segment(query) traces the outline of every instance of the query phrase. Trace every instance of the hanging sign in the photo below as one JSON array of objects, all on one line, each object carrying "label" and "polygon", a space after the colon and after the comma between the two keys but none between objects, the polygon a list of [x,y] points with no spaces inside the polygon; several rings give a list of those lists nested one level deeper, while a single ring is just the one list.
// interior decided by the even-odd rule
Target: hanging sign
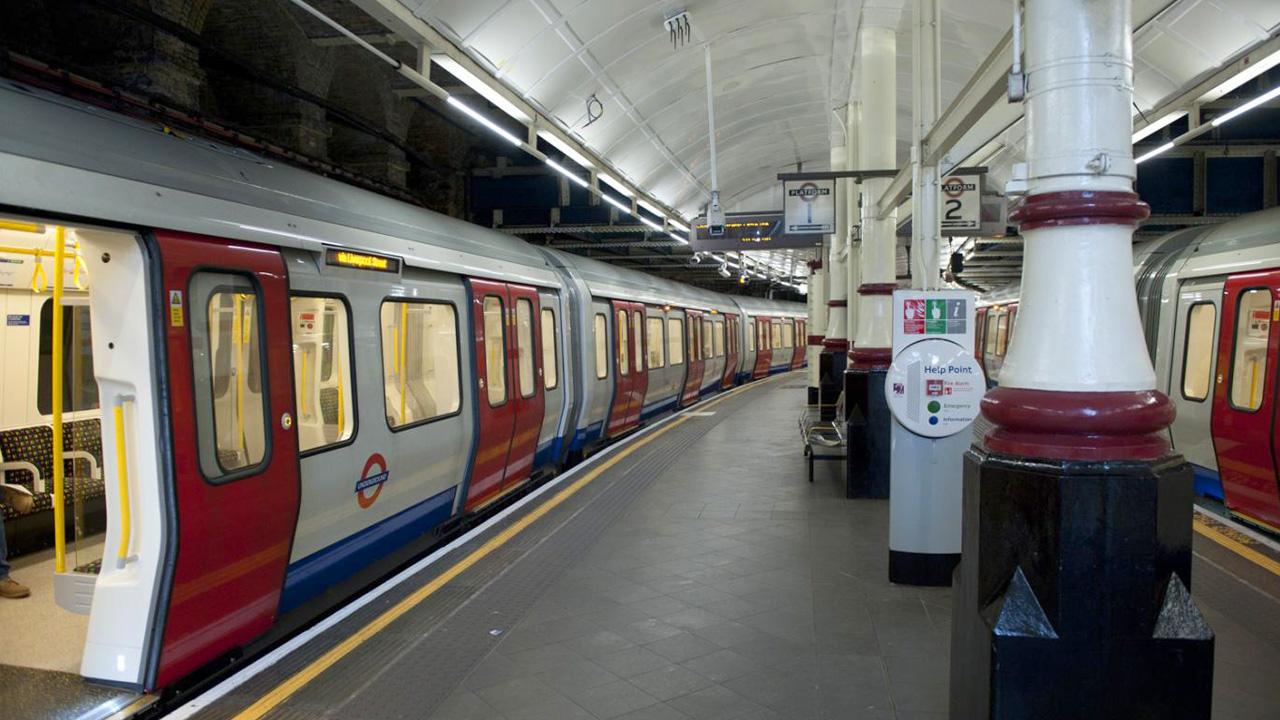
[{"label": "hanging sign", "polygon": [[818,244],[821,239],[810,235],[787,234],[783,232],[783,213],[776,212],[731,213],[726,216],[724,235],[710,237],[705,216],[698,217],[695,221],[691,248],[696,252],[708,252],[766,250],[778,248],[809,248]]},{"label": "hanging sign", "polygon": [[805,181],[784,181],[784,231],[790,234],[830,234],[834,232],[836,215],[836,180],[807,180]]},{"label": "hanging sign", "polygon": [[946,236],[977,234],[981,227],[981,175],[948,175],[942,182],[940,188],[940,217],[941,235]]}]

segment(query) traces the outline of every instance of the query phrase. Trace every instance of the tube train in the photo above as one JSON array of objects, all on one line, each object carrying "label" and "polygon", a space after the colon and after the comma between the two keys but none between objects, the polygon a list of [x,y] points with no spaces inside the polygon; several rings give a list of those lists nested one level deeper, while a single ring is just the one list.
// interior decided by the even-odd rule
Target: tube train
[{"label": "tube train", "polygon": [[[1173,447],[1194,465],[1197,493],[1221,500],[1235,517],[1273,533],[1280,533],[1280,471],[1276,459],[1280,446],[1277,424],[1280,358],[1280,220],[1280,209],[1269,209],[1215,225],[1184,229],[1135,247],[1135,282],[1144,335],[1156,372],[1158,389],[1170,397],[1178,413],[1169,431]],[[978,356],[991,379],[997,379],[1017,314],[1016,292],[988,297],[978,311]]]},{"label": "tube train", "polygon": [[[413,544],[582,457],[597,446],[718,390],[804,364],[805,306],[722,295],[543,248],[225,146],[8,81],[0,81],[0,298],[4,303],[0,468],[7,491],[4,520],[13,551],[50,539],[60,455],[69,540],[81,552],[54,578],[58,599],[89,615],[77,668],[85,678],[137,689],[165,688],[260,637],[285,619],[336,601],[334,586]],[[21,622],[22,604],[10,603],[0,622]]]}]

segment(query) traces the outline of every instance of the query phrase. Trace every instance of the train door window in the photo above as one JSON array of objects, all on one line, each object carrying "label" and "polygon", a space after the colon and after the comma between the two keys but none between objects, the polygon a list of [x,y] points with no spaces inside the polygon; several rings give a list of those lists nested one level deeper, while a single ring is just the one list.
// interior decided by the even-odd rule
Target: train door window
[{"label": "train door window", "polygon": [[259,292],[250,279],[244,276],[200,271],[192,277],[190,295],[204,303],[205,313],[195,313],[191,336],[196,411],[203,421],[197,424],[201,468],[207,478],[212,480],[240,474],[264,462],[268,449],[268,403],[263,380],[263,355],[260,339],[262,328]]},{"label": "train door window", "polygon": [[619,368],[619,376],[625,376],[629,374],[629,354],[627,349],[628,327],[628,313],[624,310],[618,310],[616,313],[616,355]]},{"label": "train door window", "polygon": [[717,320],[714,324],[714,332],[713,332],[715,356],[720,357],[725,356],[725,347],[726,343],[725,332],[725,322]]},{"label": "train door window", "polygon": [[698,350],[699,342],[697,337],[700,324],[696,317],[691,317],[688,325],[687,346],[687,355],[691,363],[698,361]]},{"label": "train door window", "polygon": [[669,363],[673,366],[684,364],[684,348],[685,344],[684,333],[684,324],[682,320],[678,318],[668,318],[667,323],[667,353],[669,357]]},{"label": "train door window", "polygon": [[770,323],[770,348],[782,348],[782,343],[781,322],[775,320]]},{"label": "train door window", "polygon": [[666,342],[663,336],[663,319],[659,317],[646,317],[646,335],[648,367],[654,369],[665,367],[666,363],[665,355],[666,349]]},{"label": "train door window", "polygon": [[787,320],[783,322],[783,346],[786,348],[793,348],[794,346],[795,328],[792,320]]},{"label": "train door window", "polygon": [[549,308],[541,308],[541,341],[542,361],[544,376],[544,389],[553,391],[558,385],[558,367],[556,349],[555,315],[553,310]]},{"label": "train door window", "polygon": [[1243,292],[1239,297],[1233,354],[1230,400],[1232,407],[1240,410],[1255,411],[1261,407],[1267,371],[1268,358],[1267,353],[1270,331],[1272,304],[1271,292],[1265,288],[1254,288]]},{"label": "train door window", "polygon": [[504,335],[504,309],[502,299],[496,296],[486,296],[483,302],[484,340],[486,363],[486,381],[488,402],[492,407],[505,403],[507,398],[506,379],[506,349]]},{"label": "train door window", "polygon": [[605,314],[597,313],[594,317],[595,357],[596,375],[597,379],[604,379],[608,377],[607,328],[607,320]]},{"label": "train door window", "polygon": [[533,337],[532,303],[527,298],[518,298],[516,302],[516,336],[517,366],[519,381],[519,391],[522,397],[531,397],[536,394]]},{"label": "train door window", "polygon": [[[63,412],[95,410],[99,407],[98,388],[93,366],[90,321],[90,308],[86,305],[64,305],[62,309],[63,363]],[[53,304],[51,298],[42,304],[40,313],[39,356],[36,399],[38,412],[42,415],[52,415]]]},{"label": "train door window", "polygon": [[995,355],[1002,357],[1006,354],[1008,340],[1010,313],[1004,313],[999,316],[996,331],[996,340]]},{"label": "train door window", "polygon": [[[459,344],[455,309],[451,305],[413,301],[386,300],[381,307],[380,316],[384,382],[385,415],[390,429],[399,429],[456,413],[460,408]],[[488,313],[486,313],[486,361],[490,358]],[[505,400],[505,383],[499,370],[499,387],[503,389],[499,403]],[[496,328],[496,344],[501,347],[501,325]],[[486,367],[488,376],[495,371],[491,363]],[[490,300],[501,303],[496,296],[485,299],[486,307]],[[496,362],[504,362],[501,354]]]},{"label": "train door window", "polygon": [[704,318],[701,324],[703,359],[710,359],[715,357],[714,348],[714,326],[711,320]]},{"label": "train door window", "polygon": [[1204,401],[1209,395],[1211,380],[1212,362],[1217,310],[1212,302],[1199,302],[1189,307],[1185,332],[1182,392],[1185,399],[1196,401]]},{"label": "train door window", "polygon": [[345,302],[338,298],[296,296],[291,298],[292,330],[292,344],[299,450],[303,452],[343,442],[352,436],[356,424],[353,415],[350,352],[351,343],[349,311]]},{"label": "train door window", "polygon": [[756,348],[756,335],[755,324],[753,320],[748,326],[748,333],[746,334],[747,346],[747,352],[755,352]]},{"label": "train door window", "polygon": [[643,372],[645,369],[645,357],[642,333],[644,328],[642,311],[633,311],[632,316],[631,332],[632,336],[632,344],[635,354],[634,361],[634,365],[637,372]]},{"label": "train door window", "polygon": [[995,332],[997,317],[994,312],[988,311],[986,318],[985,337],[985,354],[990,355],[995,355],[996,341],[996,332]]}]

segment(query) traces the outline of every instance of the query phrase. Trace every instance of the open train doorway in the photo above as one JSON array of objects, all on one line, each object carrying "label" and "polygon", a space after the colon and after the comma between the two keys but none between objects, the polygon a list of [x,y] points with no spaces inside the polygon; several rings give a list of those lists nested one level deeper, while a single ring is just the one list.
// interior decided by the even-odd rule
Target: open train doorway
[{"label": "open train doorway", "polygon": [[[8,575],[0,602],[0,681],[10,695],[41,704],[50,713],[90,714],[121,706],[143,686],[148,653],[147,630],[163,541],[152,369],[145,252],[140,238],[132,232],[57,224],[37,217],[0,216],[0,459],[0,521],[4,522],[0,576]],[[97,683],[71,683],[55,683],[54,676],[80,676]]]}]

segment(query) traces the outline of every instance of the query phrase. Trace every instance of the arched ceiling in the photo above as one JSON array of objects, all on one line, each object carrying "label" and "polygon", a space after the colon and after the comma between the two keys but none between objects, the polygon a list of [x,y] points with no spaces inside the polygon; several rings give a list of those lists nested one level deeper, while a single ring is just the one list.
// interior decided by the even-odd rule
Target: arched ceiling
[{"label": "arched ceiling", "polygon": [[[394,0],[440,31],[512,89],[617,167],[627,178],[688,217],[699,212],[710,192],[703,44],[710,41],[712,51],[721,191],[727,210],[765,210],[780,208],[777,172],[828,169],[830,146],[844,143],[838,118],[850,96],[858,26],[871,21],[898,29],[897,95],[899,164],[908,158],[911,103],[911,1],[898,0],[689,0],[683,3],[640,0]],[[1133,0],[1138,107],[1153,108],[1280,27],[1280,3],[1273,0]],[[948,106],[1011,26],[1012,3],[1007,0],[942,0],[942,102]],[[690,14],[694,37],[684,47],[674,47],[663,20],[681,9]],[[594,95],[604,106],[603,116],[588,123],[587,100]]]}]

